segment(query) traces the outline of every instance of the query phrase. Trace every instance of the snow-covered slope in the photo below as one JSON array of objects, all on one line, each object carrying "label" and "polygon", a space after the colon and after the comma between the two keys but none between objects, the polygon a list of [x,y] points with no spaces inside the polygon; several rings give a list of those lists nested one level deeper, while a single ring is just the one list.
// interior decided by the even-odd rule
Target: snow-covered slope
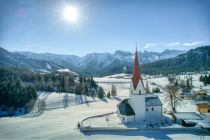
[{"label": "snow-covered slope", "polygon": [[[115,98],[111,99],[105,98],[102,100],[96,99],[96,101],[88,104],[79,104],[77,105],[73,104],[66,108],[59,108],[60,104],[58,103],[62,102],[65,93],[49,93],[51,94],[40,93],[40,97],[47,99],[46,103],[48,107],[59,107],[56,109],[52,109],[44,112],[40,115],[35,117],[10,117],[0,118],[0,139],[74,139],[87,140],[85,139],[94,140],[125,140],[130,139],[134,140],[145,139],[145,140],[152,139],[162,139],[160,140],[176,139],[180,140],[187,139],[193,140],[202,139],[208,140],[210,137],[208,133],[201,132],[197,131],[187,130],[150,130],[114,132],[100,132],[84,133],[80,132],[77,128],[77,123],[87,117],[106,113],[116,111],[116,106],[119,102],[121,98],[127,98],[129,95],[129,83],[117,84],[113,83],[98,83],[104,87],[105,91],[109,90],[112,84],[115,84],[117,88],[119,98]],[[165,84],[165,78],[158,78],[152,81],[156,82],[160,82]],[[69,94],[70,99],[75,99],[75,95]],[[193,105],[187,103],[185,107]],[[114,79],[109,77],[110,81],[114,81]],[[99,81],[103,81],[102,77]]]}]

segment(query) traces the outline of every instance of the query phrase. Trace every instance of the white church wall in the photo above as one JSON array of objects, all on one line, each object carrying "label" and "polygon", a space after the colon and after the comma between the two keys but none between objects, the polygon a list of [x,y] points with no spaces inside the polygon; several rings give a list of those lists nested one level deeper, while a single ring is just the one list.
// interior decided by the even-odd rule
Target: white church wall
[{"label": "white church wall", "polygon": [[135,113],[135,121],[140,121],[145,120],[145,95],[141,95],[133,94],[130,96],[129,103],[133,109]]},{"label": "white church wall", "polygon": [[150,106],[145,108],[147,109],[145,110],[149,110],[147,111],[146,112],[146,119],[149,120],[155,120],[153,121],[158,120],[160,120],[162,115],[162,106]]},{"label": "white church wall", "polygon": [[141,79],[140,79],[136,88],[136,89],[135,91],[133,83],[131,80],[130,87],[130,95],[133,94],[139,94],[139,89],[141,92],[141,94],[145,94],[145,92],[143,84],[141,81]]},{"label": "white church wall", "polygon": [[117,113],[118,117],[122,120],[121,121],[126,123],[130,122],[134,122],[135,120],[135,116],[133,115],[129,116],[121,115],[119,109],[119,107],[117,107]]},{"label": "white church wall", "polygon": [[120,115],[119,116],[122,122],[127,123],[134,122],[135,120],[135,116],[134,115],[130,116]]},{"label": "white church wall", "polygon": [[133,115],[131,116],[127,116],[127,122],[134,122],[135,120],[135,116]]}]

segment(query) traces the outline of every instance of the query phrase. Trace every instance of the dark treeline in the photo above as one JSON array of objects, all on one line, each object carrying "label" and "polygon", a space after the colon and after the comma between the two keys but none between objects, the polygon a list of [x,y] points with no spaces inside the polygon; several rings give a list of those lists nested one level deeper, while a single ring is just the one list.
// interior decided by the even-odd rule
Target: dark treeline
[{"label": "dark treeline", "polygon": [[210,84],[210,73],[207,77],[207,75],[203,76],[200,76],[200,81],[204,83],[205,87],[207,84]]},{"label": "dark treeline", "polygon": [[78,76],[68,72],[57,72],[57,71],[50,73],[38,73],[27,69],[11,68],[4,68],[0,69],[0,106],[12,107],[16,108],[21,107],[23,107],[32,100],[36,100],[37,98],[37,91],[60,92],[67,92],[74,93],[80,95],[85,95],[95,97],[103,97],[105,94],[103,88],[99,87],[98,86],[95,81],[94,81],[92,76],[88,78],[86,77],[78,77]]},{"label": "dark treeline", "polygon": [[205,46],[201,47],[194,49],[191,50],[186,53],[176,56],[178,57],[163,60],[157,61],[155,62],[142,65],[142,73],[152,75],[156,75],[161,74],[165,75],[172,74],[179,74],[183,72],[197,72],[210,70],[210,46]]}]

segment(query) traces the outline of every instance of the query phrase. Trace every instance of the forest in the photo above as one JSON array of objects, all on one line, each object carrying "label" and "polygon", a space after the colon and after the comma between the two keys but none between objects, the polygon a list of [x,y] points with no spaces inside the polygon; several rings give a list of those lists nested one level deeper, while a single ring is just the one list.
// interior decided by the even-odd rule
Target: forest
[{"label": "forest", "polygon": [[23,107],[27,107],[25,106],[32,101],[33,101],[32,105],[30,106],[32,107],[38,97],[37,92],[37,91],[56,92],[63,92],[74,93],[79,95],[83,95],[95,97],[103,98],[105,94],[103,88],[98,86],[95,81],[94,81],[92,76],[90,77],[80,76],[67,72],[60,72],[56,71],[49,73],[39,73],[28,69],[12,68],[1,68],[0,71],[0,106],[2,107],[8,108],[6,107],[11,107],[15,109]]}]

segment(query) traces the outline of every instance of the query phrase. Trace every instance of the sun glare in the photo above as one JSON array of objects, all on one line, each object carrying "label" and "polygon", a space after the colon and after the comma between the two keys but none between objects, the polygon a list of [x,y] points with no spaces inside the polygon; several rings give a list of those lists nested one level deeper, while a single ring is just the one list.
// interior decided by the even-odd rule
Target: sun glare
[{"label": "sun glare", "polygon": [[66,6],[63,11],[63,18],[68,21],[72,23],[76,23],[78,20],[79,12],[77,7],[71,6]]}]

